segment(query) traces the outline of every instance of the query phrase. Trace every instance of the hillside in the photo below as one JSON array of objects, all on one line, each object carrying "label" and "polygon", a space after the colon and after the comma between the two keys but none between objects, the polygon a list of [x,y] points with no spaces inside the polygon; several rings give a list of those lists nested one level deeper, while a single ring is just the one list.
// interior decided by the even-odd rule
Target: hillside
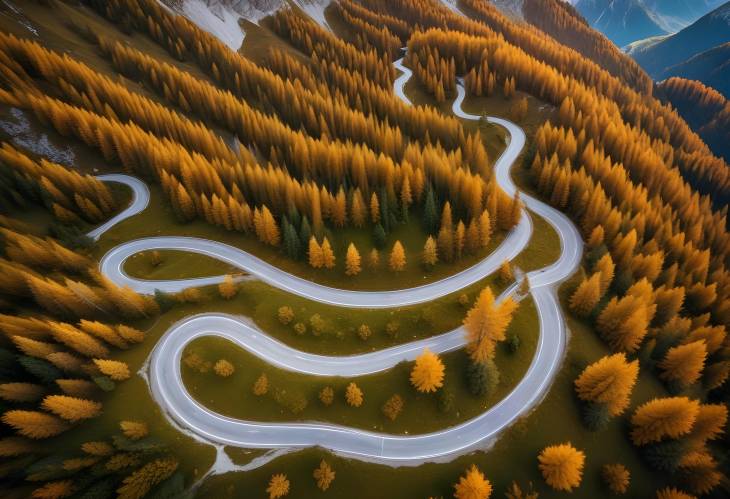
[{"label": "hillside", "polygon": [[658,83],[568,4],[545,0],[4,0],[0,2],[0,497],[9,499],[384,498],[599,498],[718,499],[726,495],[730,374],[730,167],[707,144],[727,154],[730,107],[725,96],[699,82],[674,78]]},{"label": "hillside", "polygon": [[576,9],[581,13],[591,26],[605,35],[617,45],[621,47],[639,39],[647,38],[668,33],[666,27],[661,26],[658,20],[648,8],[639,0],[579,0],[575,5]]},{"label": "hillside", "polygon": [[666,68],[679,64],[695,55],[727,42],[730,41],[730,2],[727,2],[680,31],[647,46],[638,46],[629,53],[652,75],[659,75]]},{"label": "hillside", "polygon": [[683,62],[667,68],[658,75],[657,79],[661,80],[669,77],[676,76],[694,80],[698,80],[722,93],[726,96],[730,96],[730,42],[728,42],[708,50],[695,55]]},{"label": "hillside", "polygon": [[682,29],[721,4],[723,0],[577,0],[574,4],[577,10],[584,16],[591,26],[603,33],[616,44],[622,47],[636,41],[677,32]]},{"label": "hillside", "polygon": [[[726,161],[730,160],[730,101],[714,88],[705,85],[699,81],[677,77],[672,77],[657,84],[657,93],[659,97],[671,103],[678,111],[716,153],[724,157]],[[724,82],[717,81],[726,87],[729,75],[726,67]],[[726,54],[725,58],[726,64],[728,59]]]}]

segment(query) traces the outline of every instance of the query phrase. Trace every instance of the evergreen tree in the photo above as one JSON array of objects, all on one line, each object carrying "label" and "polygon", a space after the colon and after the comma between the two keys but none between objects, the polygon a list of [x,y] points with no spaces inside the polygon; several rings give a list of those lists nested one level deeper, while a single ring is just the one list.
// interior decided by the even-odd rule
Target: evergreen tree
[{"label": "evergreen tree", "polygon": [[373,230],[373,243],[376,248],[381,249],[385,247],[386,241],[386,233],[384,227],[380,223],[376,223],[376,224]]},{"label": "evergreen tree", "polygon": [[500,380],[500,374],[495,362],[491,358],[483,362],[476,362],[472,360],[468,363],[466,373],[467,385],[471,394],[477,397],[491,396],[495,392]]},{"label": "evergreen tree", "polygon": [[438,211],[434,192],[430,185],[426,195],[426,199],[424,204],[423,221],[424,230],[425,230],[427,234],[436,234],[438,229]]}]

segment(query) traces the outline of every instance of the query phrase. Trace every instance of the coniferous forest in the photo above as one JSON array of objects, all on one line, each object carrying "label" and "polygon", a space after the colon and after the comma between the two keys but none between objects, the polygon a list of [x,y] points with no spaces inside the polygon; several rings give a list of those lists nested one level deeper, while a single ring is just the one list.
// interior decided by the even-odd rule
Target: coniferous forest
[{"label": "coniferous forest", "polygon": [[567,497],[721,498],[730,494],[727,421],[730,390],[730,237],[728,233],[730,106],[724,94],[698,81],[673,76],[659,83],[563,0],[524,0],[517,12],[490,0],[304,0],[257,2],[181,0],[7,0],[0,5],[0,496],[9,498],[334,497],[535,498]]}]

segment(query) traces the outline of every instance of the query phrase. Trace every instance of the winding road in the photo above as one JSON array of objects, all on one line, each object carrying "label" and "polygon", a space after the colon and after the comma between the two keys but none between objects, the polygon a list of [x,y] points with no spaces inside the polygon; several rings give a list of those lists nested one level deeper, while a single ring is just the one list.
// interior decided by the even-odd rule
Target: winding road
[{"label": "winding road", "polygon": [[[399,465],[414,465],[427,461],[449,459],[458,454],[479,448],[528,411],[544,396],[560,365],[565,348],[567,333],[555,288],[578,268],[582,252],[582,242],[578,231],[565,215],[538,200],[522,193],[521,197],[527,208],[544,217],[558,232],[562,251],[559,259],[548,267],[527,274],[540,321],[540,333],[536,353],[525,376],[504,399],[480,415],[458,425],[435,432],[418,435],[391,435],[325,423],[264,423],[239,420],[217,414],[194,400],[185,389],[181,375],[181,356],[186,345],[195,338],[214,335],[227,339],[273,365],[287,370],[321,376],[358,376],[386,370],[405,360],[412,360],[426,347],[439,354],[465,346],[465,335],[461,328],[430,338],[362,355],[335,357],[310,354],[293,349],[267,335],[246,319],[223,314],[207,313],[189,317],[172,326],[161,338],[148,359],[148,380],[153,397],[167,415],[184,430],[211,443],[250,448],[290,448],[320,446],[340,454],[366,460]],[[532,232],[529,214],[524,210],[521,221],[495,252],[476,265],[448,278],[426,285],[398,291],[362,292],[335,289],[309,282],[285,272],[239,249],[210,240],[182,237],[158,237],[135,240],[112,249],[101,260],[101,271],[115,282],[145,293],[158,289],[176,291],[186,287],[220,282],[221,277],[167,281],[149,281],[131,278],[123,272],[124,261],[136,252],[153,249],[176,249],[204,254],[232,264],[281,289],[317,301],[349,307],[384,308],[425,302],[457,291],[485,277],[496,269],[504,259],[516,256],[528,242]],[[517,191],[509,173],[526,142],[523,129],[508,120],[489,117],[488,121],[505,128],[509,136],[507,147],[495,164],[495,175],[500,186],[512,197]],[[402,89],[412,74],[400,59],[393,64],[404,73],[395,81],[394,92],[410,104]],[[463,119],[476,120],[480,117],[466,113],[461,108],[465,95],[463,84],[459,82],[452,112]],[[135,179],[117,177],[104,180],[128,183],[135,193],[134,206],[144,202],[144,192]],[[515,284],[501,296],[514,291]],[[97,229],[96,238],[105,231]]]}]

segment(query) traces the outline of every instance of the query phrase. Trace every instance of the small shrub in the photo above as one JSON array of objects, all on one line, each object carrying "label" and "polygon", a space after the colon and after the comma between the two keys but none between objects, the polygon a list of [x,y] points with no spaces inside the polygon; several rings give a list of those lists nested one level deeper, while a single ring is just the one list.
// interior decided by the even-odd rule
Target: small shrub
[{"label": "small shrub", "polygon": [[312,331],[315,336],[318,336],[324,331],[326,324],[324,320],[319,314],[315,314],[310,317],[309,321]]},{"label": "small shrub", "polygon": [[278,310],[278,319],[281,324],[287,325],[293,320],[295,316],[294,312],[292,308],[288,306],[281,306]]},{"label": "small shrub", "polygon": [[215,364],[213,368],[216,374],[221,377],[229,377],[235,372],[235,368],[232,363],[225,359],[219,359]]},{"label": "small shrub", "polygon": [[452,412],[454,408],[454,401],[455,397],[451,392],[445,389],[439,390],[439,396],[438,403],[439,411],[445,414]]},{"label": "small shrub", "polygon": [[357,333],[361,340],[366,341],[368,340],[372,333],[370,327],[364,324],[363,324],[358,328]]},{"label": "small shrub", "polygon": [[293,414],[300,414],[307,407],[308,403],[306,396],[300,392],[292,391],[288,391],[285,389],[276,389],[274,392],[274,400],[280,405],[284,407]]},{"label": "small shrub", "polygon": [[483,363],[471,361],[467,367],[467,382],[469,391],[475,396],[481,397],[491,395],[495,390],[499,382],[499,371],[495,363],[490,359]]},{"label": "small shrub", "polygon": [[269,387],[268,379],[267,375],[263,372],[255,382],[252,388],[253,395],[260,396],[265,395],[268,391],[268,385]]},{"label": "small shrub", "polygon": [[520,346],[521,342],[520,337],[515,333],[509,333],[506,343],[508,349],[510,353],[516,353]]},{"label": "small shrub", "polygon": [[322,404],[326,406],[330,406],[333,402],[334,398],[334,391],[332,387],[328,386],[321,389],[318,395],[319,399]]},{"label": "small shrub", "polygon": [[389,337],[393,339],[396,338],[399,330],[400,325],[398,321],[389,321],[386,325],[386,330],[385,328],[386,333]]},{"label": "small shrub", "polygon": [[395,394],[389,398],[382,407],[381,409],[383,413],[386,417],[392,421],[395,421],[403,409],[404,403],[402,398],[399,394]]}]

